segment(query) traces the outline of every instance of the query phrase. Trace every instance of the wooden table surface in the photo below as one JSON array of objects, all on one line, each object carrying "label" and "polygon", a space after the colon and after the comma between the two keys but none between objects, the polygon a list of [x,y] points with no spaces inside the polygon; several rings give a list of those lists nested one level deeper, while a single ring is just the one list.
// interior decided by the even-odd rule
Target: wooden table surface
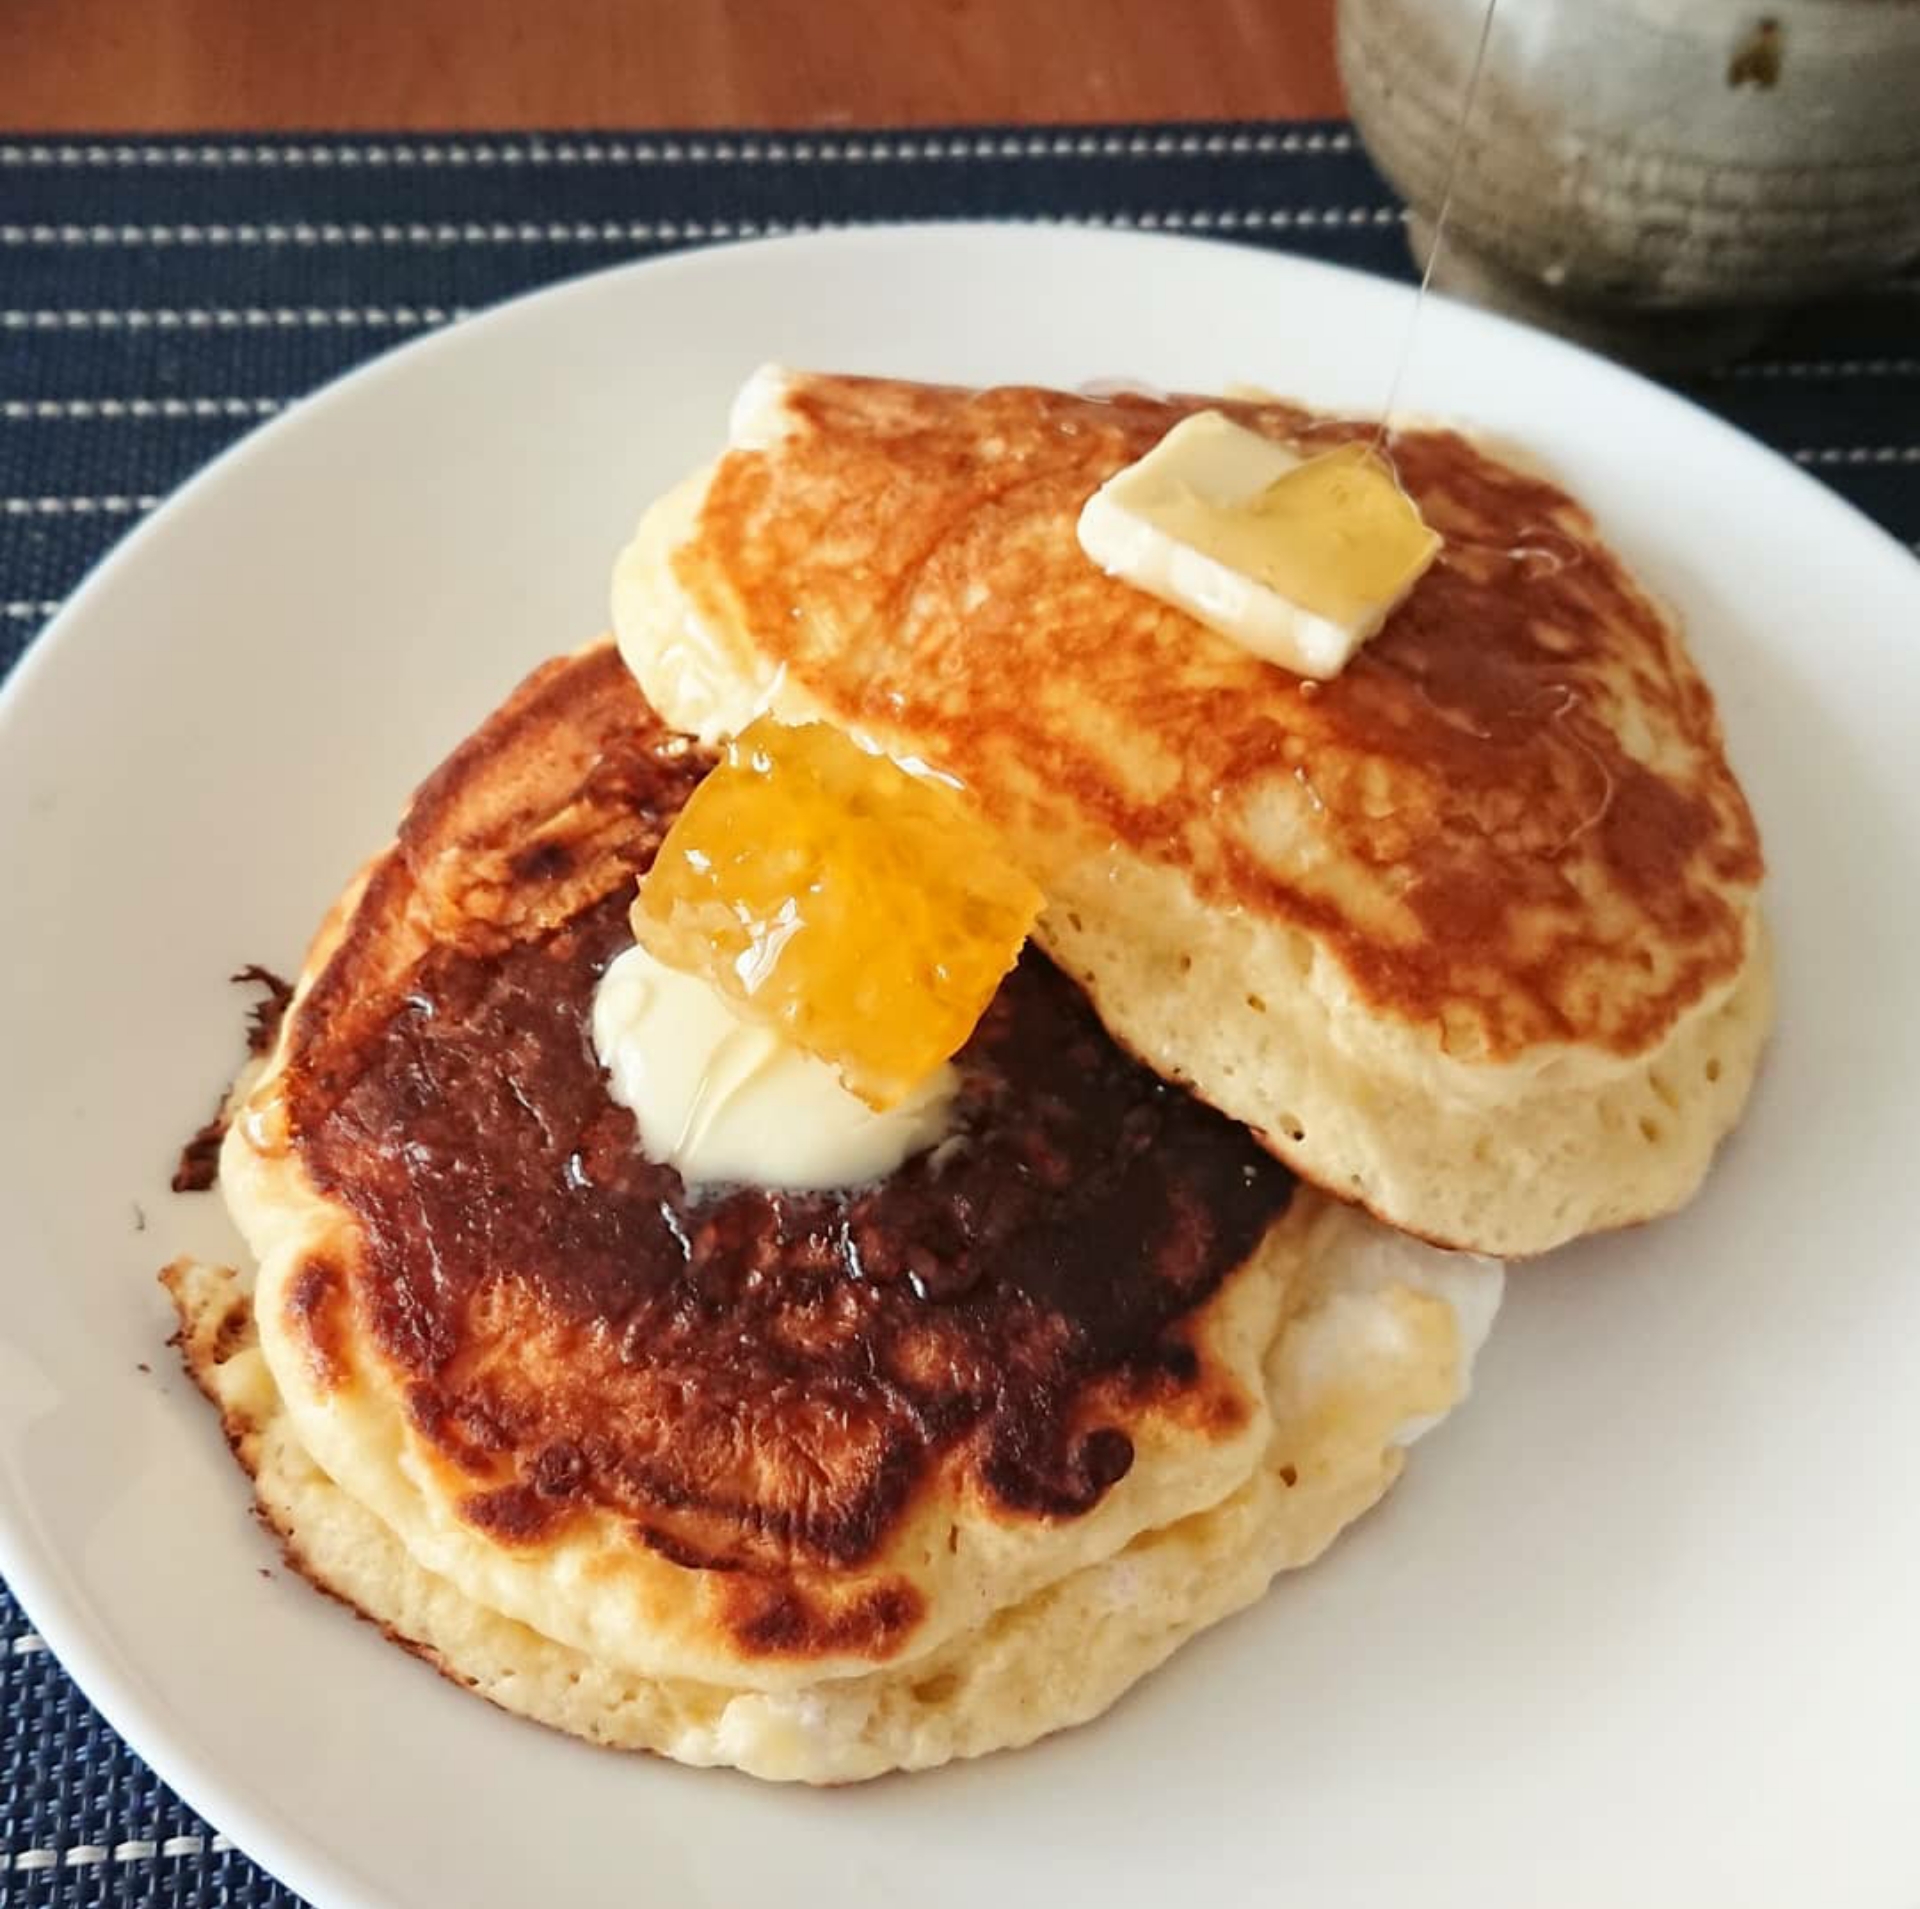
[{"label": "wooden table surface", "polygon": [[1332,0],[549,0],[61,0],[0,0],[0,132],[575,127],[695,127],[1299,117],[1339,113],[1342,99],[1332,52]]}]

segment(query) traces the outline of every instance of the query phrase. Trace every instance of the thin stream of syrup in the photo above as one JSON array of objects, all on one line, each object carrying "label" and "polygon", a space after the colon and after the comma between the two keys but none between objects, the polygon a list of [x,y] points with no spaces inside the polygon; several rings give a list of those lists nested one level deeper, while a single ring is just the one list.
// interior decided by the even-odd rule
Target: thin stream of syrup
[{"label": "thin stream of syrup", "polygon": [[1386,447],[1394,411],[1412,355],[1423,306],[1444,242],[1464,147],[1485,64],[1498,0],[1487,0],[1475,52],[1463,93],[1446,170],[1441,201],[1412,311],[1409,315],[1396,365],[1370,448],[1391,463]]}]

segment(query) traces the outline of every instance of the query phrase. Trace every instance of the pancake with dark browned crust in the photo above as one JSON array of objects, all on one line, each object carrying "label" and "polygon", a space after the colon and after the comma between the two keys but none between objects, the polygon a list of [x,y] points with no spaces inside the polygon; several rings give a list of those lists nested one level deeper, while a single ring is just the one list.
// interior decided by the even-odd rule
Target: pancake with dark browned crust
[{"label": "pancake with dark browned crust", "polygon": [[1398,430],[1389,447],[1405,486],[1446,541],[1439,560],[1346,671],[1324,684],[1295,677],[1097,569],[1076,542],[1087,497],[1193,411],[1214,406],[1271,437],[1310,449],[1371,431],[1283,404],[949,388],[810,374],[764,373],[741,395],[728,454],[652,509],[615,573],[615,621],[625,655],[666,719],[713,740],[761,712],[832,720],[964,781],[1049,894],[1038,935],[1128,1047],[1240,1120],[1305,1177],[1427,1238],[1491,1252],[1533,1254],[1589,1229],[1649,1218],[1688,1197],[1744,1102],[1771,1014],[1755,824],[1724,753],[1715,705],[1674,628],[1565,491],[1446,430]]},{"label": "pancake with dark browned crust", "polygon": [[[174,1268],[188,1350],[303,1568],[499,1699],[585,1734],[786,1775],[838,1778],[1018,1741],[1097,1710],[1187,1634],[1323,1546],[1398,1470],[1397,1428],[1445,1408],[1465,1386],[1465,1351],[1440,1282],[1495,1283],[1328,1212],[1239,1129],[1119,1051],[1073,984],[1036,951],[1021,961],[962,1054],[956,1136],[873,1186],[840,1193],[690,1192],[638,1149],[632,1117],[611,1099],[587,1032],[595,979],[626,945],[630,892],[707,759],[650,712],[610,645],[542,669],[420,790],[393,848],[368,867],[322,929],[272,1051],[235,1104],[221,1183],[260,1264],[257,1282]],[[1146,1547],[1191,1544],[1196,1583],[1155,1562],[1155,1597],[1105,1664],[1073,1665],[1095,1576]],[[1278,1356],[1292,1313],[1332,1317],[1361,1374],[1321,1349],[1305,1379]],[[807,1694],[832,1704],[833,1730],[794,1736]]]}]

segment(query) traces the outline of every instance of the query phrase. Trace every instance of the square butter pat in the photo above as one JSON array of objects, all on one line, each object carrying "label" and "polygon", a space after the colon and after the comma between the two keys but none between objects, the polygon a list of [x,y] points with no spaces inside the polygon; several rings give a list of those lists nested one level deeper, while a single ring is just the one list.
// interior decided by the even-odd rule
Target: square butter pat
[{"label": "square butter pat", "polygon": [[1078,522],[1083,550],[1109,574],[1176,607],[1253,653],[1298,674],[1322,679],[1337,675],[1408,594],[1442,546],[1383,458],[1363,443],[1348,443],[1307,459],[1211,410],[1182,421],[1142,458],[1119,472],[1088,500]]}]

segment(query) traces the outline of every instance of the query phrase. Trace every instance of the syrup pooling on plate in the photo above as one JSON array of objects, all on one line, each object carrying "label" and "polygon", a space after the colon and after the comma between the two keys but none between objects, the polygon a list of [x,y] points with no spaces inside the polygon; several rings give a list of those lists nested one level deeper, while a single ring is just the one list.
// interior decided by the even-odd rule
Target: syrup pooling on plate
[{"label": "syrup pooling on plate", "polygon": [[635,938],[662,962],[704,980],[744,1012],[835,1067],[848,1088],[875,1109],[892,1108],[963,1045],[1022,947],[1043,898],[955,785],[931,775],[914,775],[826,724],[785,725],[762,717],[737,737],[672,827],[632,909]]}]

